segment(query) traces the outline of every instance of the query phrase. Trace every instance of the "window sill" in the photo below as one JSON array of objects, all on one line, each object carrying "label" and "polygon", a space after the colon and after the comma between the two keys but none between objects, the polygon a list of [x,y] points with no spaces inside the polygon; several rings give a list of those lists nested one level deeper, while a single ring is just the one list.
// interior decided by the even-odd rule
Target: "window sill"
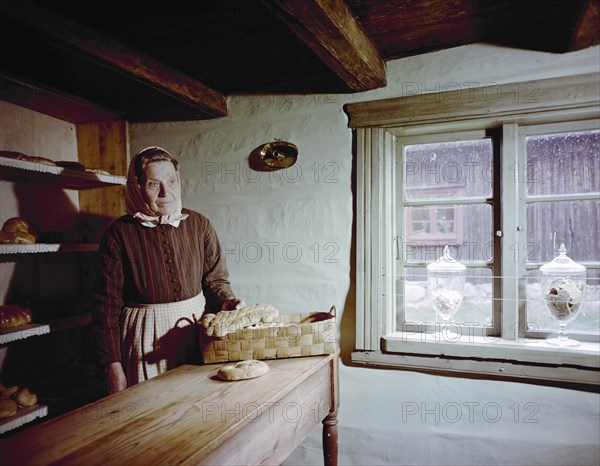
[{"label": "window sill", "polygon": [[578,347],[560,348],[549,344],[543,339],[521,339],[517,341],[495,337],[457,336],[447,335],[442,339],[431,333],[414,333],[408,334],[399,332],[387,335],[382,338],[382,351],[357,351],[352,354],[352,362],[362,365],[426,371],[455,373],[505,379],[522,379],[581,384],[600,385],[600,344],[595,342],[581,342]]}]

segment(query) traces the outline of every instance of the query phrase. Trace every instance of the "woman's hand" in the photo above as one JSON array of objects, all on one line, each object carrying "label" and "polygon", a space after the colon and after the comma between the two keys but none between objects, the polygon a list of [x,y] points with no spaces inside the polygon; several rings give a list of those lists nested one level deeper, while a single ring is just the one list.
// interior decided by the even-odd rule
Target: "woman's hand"
[{"label": "woman's hand", "polygon": [[220,311],[221,310],[235,310],[240,309],[246,306],[246,305],[243,300],[241,300],[237,298],[233,298],[226,300],[222,303]]},{"label": "woman's hand", "polygon": [[105,369],[107,384],[107,388],[108,394],[113,394],[123,390],[127,387],[127,380],[121,364],[120,362],[114,362],[107,365]]}]

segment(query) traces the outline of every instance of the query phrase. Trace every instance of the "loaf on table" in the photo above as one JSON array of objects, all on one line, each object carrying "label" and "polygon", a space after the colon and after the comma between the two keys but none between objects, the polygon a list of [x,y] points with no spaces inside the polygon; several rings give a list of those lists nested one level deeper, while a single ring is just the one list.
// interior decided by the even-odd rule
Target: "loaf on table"
[{"label": "loaf on table", "polygon": [[230,381],[237,380],[242,380],[259,377],[265,374],[269,371],[269,367],[265,362],[257,360],[246,360],[235,363],[228,364],[220,368],[217,373],[218,377],[222,380]]}]

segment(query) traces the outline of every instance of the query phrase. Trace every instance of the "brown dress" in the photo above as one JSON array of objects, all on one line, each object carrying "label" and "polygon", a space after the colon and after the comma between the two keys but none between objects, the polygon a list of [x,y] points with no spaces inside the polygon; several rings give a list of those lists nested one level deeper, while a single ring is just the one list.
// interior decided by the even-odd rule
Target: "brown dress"
[{"label": "brown dress", "polygon": [[207,218],[196,212],[182,209],[189,216],[176,227],[168,224],[146,227],[129,215],[117,219],[106,231],[100,245],[98,274],[95,289],[95,299],[92,311],[94,331],[99,360],[103,364],[120,361],[131,385],[183,364],[198,362],[200,355],[192,323],[194,314],[198,319],[207,308],[213,311],[219,309],[223,301],[234,298],[229,281],[228,272],[216,233]]}]

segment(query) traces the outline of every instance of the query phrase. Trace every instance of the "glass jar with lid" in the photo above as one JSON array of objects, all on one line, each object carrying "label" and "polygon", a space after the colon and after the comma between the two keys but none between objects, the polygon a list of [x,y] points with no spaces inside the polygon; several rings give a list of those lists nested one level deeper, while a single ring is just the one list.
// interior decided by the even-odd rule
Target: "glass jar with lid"
[{"label": "glass jar with lid", "polygon": [[578,341],[569,338],[566,331],[567,324],[576,318],[578,314],[583,301],[586,282],[586,267],[574,261],[566,255],[567,251],[565,245],[561,244],[559,250],[559,255],[550,262],[541,266],[540,271],[542,275],[542,295],[548,312],[552,319],[558,323],[559,329],[558,336],[546,339],[548,343],[563,346],[574,346],[579,345]]},{"label": "glass jar with lid", "polygon": [[450,255],[449,247],[445,245],[442,256],[432,263],[428,264],[427,269],[427,283],[428,295],[431,300],[434,309],[436,313],[441,319],[443,324],[447,324],[452,317],[456,314],[462,303],[464,296],[466,266],[458,261]]}]

